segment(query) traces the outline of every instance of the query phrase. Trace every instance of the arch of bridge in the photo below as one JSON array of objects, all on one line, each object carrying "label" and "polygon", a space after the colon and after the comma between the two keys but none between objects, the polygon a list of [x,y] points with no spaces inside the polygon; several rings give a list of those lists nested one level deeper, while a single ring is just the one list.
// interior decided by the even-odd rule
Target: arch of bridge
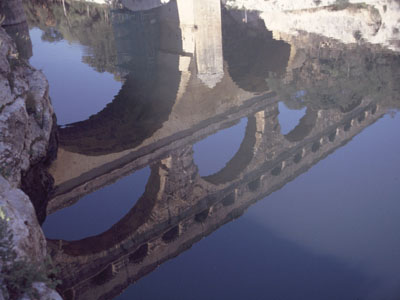
[{"label": "arch of bridge", "polygon": [[[238,151],[223,169],[212,175],[201,178],[198,174],[197,166],[194,164],[191,145],[187,146],[182,150],[176,151],[160,162],[151,165],[151,174],[147,184],[145,192],[136,205],[117,223],[105,232],[99,235],[76,241],[67,242],[63,240],[62,245],[63,251],[71,255],[85,255],[100,252],[119,244],[123,241],[134,231],[147,222],[150,216],[155,216],[159,219],[166,218],[166,213],[162,216],[165,206],[166,199],[171,200],[171,194],[174,193],[174,201],[181,201],[180,209],[187,205],[192,205],[195,199],[226,186],[239,179],[241,175],[260,165],[259,157],[268,155],[268,151],[277,152],[277,147],[282,148],[282,142],[286,138],[280,133],[279,126],[277,105],[273,105],[269,110],[260,111],[249,117],[244,138]],[[277,155],[271,155],[270,160],[274,159]]]},{"label": "arch of bridge", "polygon": [[54,240],[48,239],[48,246],[53,249],[60,248],[67,255],[74,256],[91,255],[108,250],[109,249],[127,239],[131,233],[135,231],[146,223],[150,217],[157,200],[162,192],[164,179],[162,169],[158,165],[153,165],[151,168],[151,173],[147,182],[144,194],[140,197],[138,201],[124,217],[110,228],[101,234],[85,238],[80,240],[70,241]]},{"label": "arch of bridge", "polygon": [[[88,284],[96,284],[97,280],[112,281],[117,275],[119,266],[137,266],[139,271],[141,261],[148,256],[151,263],[148,267],[143,266],[148,272],[161,262],[177,254],[171,253],[165,249],[185,250],[185,246],[179,246],[179,240],[181,236],[187,236],[182,240],[186,243],[194,243],[197,239],[190,234],[204,234],[205,227],[210,233],[218,227],[214,222],[220,218],[222,224],[240,215],[243,210],[264,195],[280,187],[317,162],[326,155],[350,139],[364,128],[379,118],[386,111],[372,103],[365,102],[356,112],[344,113],[334,110],[325,113],[325,117],[342,117],[330,123],[325,123],[318,134],[314,132],[313,138],[293,145],[294,149],[275,155],[275,161],[264,161],[260,163],[259,151],[254,157],[244,177],[227,184],[215,186],[211,184],[203,185],[204,181],[198,176],[195,164],[194,166],[191,145],[176,151],[152,166],[152,174],[157,174],[155,180],[159,182],[159,188],[153,191],[156,201],[148,213],[148,218],[135,232],[130,228],[131,232],[124,241],[119,242],[110,234],[106,234],[111,241],[106,241],[108,249],[104,248],[99,253],[75,253],[65,249],[63,243],[53,241],[51,246],[55,251],[57,246],[63,250],[56,257],[56,262],[75,262],[75,267],[79,269],[80,278],[68,279],[66,288],[77,287],[81,278],[92,278],[88,282],[79,287],[84,289]],[[136,280],[141,277],[140,272],[129,275]],[[276,133],[283,142],[290,143],[282,135],[278,135],[279,129]],[[79,249],[81,241],[76,241],[76,249]],[[301,153],[300,159],[296,160],[297,153]],[[263,140],[264,145],[260,149],[269,145]],[[320,144],[318,148],[313,147],[316,143]],[[160,253],[164,253],[165,257],[159,257]],[[125,258],[120,258],[121,254],[125,254]],[[79,268],[80,263],[86,267]],[[249,170],[252,165],[255,170]],[[255,115],[263,115],[259,112]],[[207,218],[211,215],[216,217]],[[169,248],[169,244],[174,245]]]}]

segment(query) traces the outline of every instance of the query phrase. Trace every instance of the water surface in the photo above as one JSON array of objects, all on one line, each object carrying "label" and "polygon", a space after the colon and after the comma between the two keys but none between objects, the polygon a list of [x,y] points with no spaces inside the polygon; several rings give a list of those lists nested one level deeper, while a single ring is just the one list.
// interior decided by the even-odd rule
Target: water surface
[{"label": "water surface", "polygon": [[297,35],[269,31],[259,13],[232,9],[210,0],[203,2],[177,0],[156,8],[145,10],[69,1],[66,14],[61,4],[36,5],[34,1],[27,5],[33,48],[32,64],[42,69],[49,79],[51,96],[60,125],[58,158],[49,169],[56,182],[43,228],[48,239],[49,252],[60,269],[60,292],[68,299],[339,299],[400,299],[400,237],[398,233],[400,222],[400,187],[399,91],[400,55],[391,48],[360,39],[355,43],[302,31]]}]

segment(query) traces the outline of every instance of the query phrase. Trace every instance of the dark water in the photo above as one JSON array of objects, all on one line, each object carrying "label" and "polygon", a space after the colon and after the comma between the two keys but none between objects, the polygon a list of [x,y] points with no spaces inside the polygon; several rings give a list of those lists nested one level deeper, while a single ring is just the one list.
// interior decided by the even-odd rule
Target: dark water
[{"label": "dark water", "polygon": [[49,252],[59,267],[63,284],[58,288],[66,299],[318,299],[365,300],[400,299],[400,175],[399,100],[400,57],[397,52],[366,41],[350,44],[306,32],[276,40],[258,14],[229,9],[211,0],[197,7],[195,2],[173,1],[162,7],[136,12],[121,8],[69,1],[65,13],[61,3],[26,3],[33,49],[31,63],[46,74],[50,83],[50,93],[60,126],[58,158],[49,169],[55,180],[55,188],[43,229],[48,239]]}]

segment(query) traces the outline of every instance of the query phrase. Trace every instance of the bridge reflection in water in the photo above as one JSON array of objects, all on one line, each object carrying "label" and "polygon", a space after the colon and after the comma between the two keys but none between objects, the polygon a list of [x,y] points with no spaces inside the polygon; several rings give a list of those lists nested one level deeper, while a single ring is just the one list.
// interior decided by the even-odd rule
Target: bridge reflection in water
[{"label": "bridge reflection in water", "polygon": [[[358,70],[370,68],[372,59],[381,58],[380,63],[372,67],[375,71],[385,70],[392,76],[395,69],[389,63],[400,63],[392,54],[380,54],[380,49],[357,46],[344,46],[338,42],[307,34],[299,37],[281,36],[286,42],[274,40],[256,15],[249,14],[243,23],[242,12],[221,10],[219,1],[207,0],[200,10],[194,1],[176,0],[153,10],[133,13],[117,11],[113,15],[113,26],[119,71],[127,74],[123,87],[113,101],[99,113],[84,121],[60,129],[60,147],[57,159],[50,168],[56,187],[48,207],[49,214],[75,203],[83,196],[146,166],[150,166],[151,173],[144,192],[134,207],[118,222],[101,234],[76,241],[48,240],[49,251],[61,271],[62,284],[61,290],[66,299],[110,299],[167,260],[176,256],[224,224],[242,215],[249,206],[285,185],[347,142],[386,113],[392,96],[390,87],[385,101],[377,101],[378,79],[366,76]],[[245,135],[238,151],[222,169],[202,178],[193,159],[193,144],[212,134],[237,122],[247,117]],[[284,101],[290,106],[306,107],[306,111],[296,127],[285,135],[280,132],[278,101]],[[132,35],[144,43],[134,43],[128,39],[127,28],[132,28]]]},{"label": "bridge reflection in water", "polygon": [[[245,137],[239,151],[225,167],[215,174],[203,178],[198,175],[196,166],[193,161],[192,145],[195,140],[191,136],[186,145],[180,145],[178,149],[171,150],[151,162],[151,174],[145,192],[132,210],[126,214],[124,218],[104,233],[78,241],[49,240],[48,244],[55,261],[61,265],[66,295],[74,295],[78,298],[106,299],[118,293],[122,289],[154,269],[163,262],[177,255],[224,224],[238,217],[252,204],[268,195],[299,175],[330,153],[347,142],[364,128],[374,122],[385,113],[385,109],[366,101],[355,110],[344,114],[335,110],[319,112],[313,129],[302,141],[292,142],[281,134],[277,120],[278,112],[273,98],[266,97],[254,100],[248,109],[252,113],[247,115],[249,119]],[[130,171],[128,165],[84,183],[99,187],[108,180],[113,181],[117,177]],[[225,125],[227,121],[216,122],[201,130],[205,134]],[[239,119],[243,115],[231,114],[224,117]],[[75,198],[77,190],[71,192]],[[262,104],[267,106],[260,109]]]}]

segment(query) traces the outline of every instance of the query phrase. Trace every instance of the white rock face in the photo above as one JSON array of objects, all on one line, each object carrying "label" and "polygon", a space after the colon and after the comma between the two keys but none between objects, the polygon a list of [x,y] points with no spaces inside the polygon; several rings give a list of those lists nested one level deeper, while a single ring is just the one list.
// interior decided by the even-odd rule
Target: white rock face
[{"label": "white rock face", "polygon": [[[56,292],[53,290],[49,288],[43,283],[40,283],[38,282],[33,284],[33,288],[37,290],[41,298],[41,299],[50,300],[62,300],[61,296]],[[20,299],[21,300],[30,300],[30,298],[26,296]]]},{"label": "white rock face", "polygon": [[361,41],[376,44],[380,44],[389,49],[396,51],[400,51],[400,5],[398,1],[384,0],[367,0],[363,1],[355,0],[349,0],[350,5],[340,7],[339,2],[344,2],[346,1],[328,0],[320,0],[319,2],[314,0],[295,1],[287,0],[227,0],[227,7],[259,11],[268,29],[274,31],[297,35],[301,31],[313,33],[336,39],[344,43],[356,43]]},{"label": "white rock face", "polygon": [[[14,43],[0,26],[0,203],[1,215],[6,221],[9,229],[13,235],[13,248],[17,255],[17,259],[24,258],[31,260],[43,261],[46,256],[46,241],[36,216],[35,210],[29,197],[18,188],[21,182],[21,173],[37,162],[46,157],[49,140],[53,125],[53,111],[48,94],[48,83],[43,73],[34,69],[25,61],[20,59]],[[41,299],[49,299],[58,300],[62,299],[56,292],[48,288],[42,283],[36,283],[32,286],[38,291]],[[9,15],[20,16],[24,21],[23,14],[17,14],[22,8],[20,0],[6,2],[14,13]],[[9,23],[20,21],[20,19],[8,18]],[[0,300],[4,298],[0,291]]]},{"label": "white rock face", "polygon": [[26,171],[30,165],[37,163],[40,159],[46,156],[48,143],[53,123],[53,111],[48,94],[48,84],[46,79],[42,72],[35,70],[26,63],[18,59],[18,55],[12,41],[2,28],[0,28],[0,174],[8,180],[13,187],[18,187],[21,179],[21,171]]},{"label": "white rock face", "polygon": [[13,240],[14,248],[19,258],[27,257],[28,258],[35,258],[42,261],[46,256],[46,242],[42,231],[37,221],[33,206],[28,196],[19,189],[11,187],[9,183],[0,175],[0,205],[1,209],[8,221],[6,221],[13,235]]}]

